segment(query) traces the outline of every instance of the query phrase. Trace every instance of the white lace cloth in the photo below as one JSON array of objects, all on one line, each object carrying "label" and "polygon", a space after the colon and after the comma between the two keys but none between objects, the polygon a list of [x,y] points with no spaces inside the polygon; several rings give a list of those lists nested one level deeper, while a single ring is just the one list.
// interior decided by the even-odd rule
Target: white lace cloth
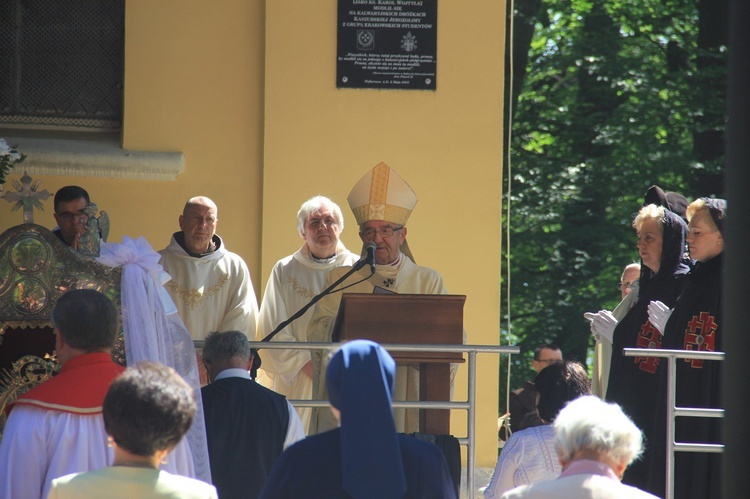
[{"label": "white lace cloth", "polygon": [[513,433],[504,446],[500,455],[490,483],[484,491],[484,498],[499,498],[505,492],[518,486],[558,478],[562,470],[554,446],[554,427],[550,425],[543,425],[526,429]]},{"label": "white lace cloth", "polygon": [[162,466],[167,472],[199,479],[211,484],[211,478],[197,364],[193,341],[179,316],[175,305],[163,286],[170,278],[158,263],[160,256],[142,236],[135,240],[125,236],[122,243],[101,243],[101,256],[96,260],[111,267],[122,267],[121,300],[126,359],[128,366],[143,361],[155,361],[174,368],[195,391],[195,399],[198,405],[193,424],[183,440],[168,457],[167,464]]}]

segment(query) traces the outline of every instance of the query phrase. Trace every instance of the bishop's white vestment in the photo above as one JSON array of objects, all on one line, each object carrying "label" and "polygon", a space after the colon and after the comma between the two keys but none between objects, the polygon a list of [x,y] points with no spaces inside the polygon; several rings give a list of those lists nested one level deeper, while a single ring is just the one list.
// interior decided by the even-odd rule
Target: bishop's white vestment
[{"label": "bishop's white vestment", "polygon": [[[417,265],[402,253],[396,265],[376,265],[376,272],[367,280],[346,289],[343,293],[372,293],[376,286],[398,293],[407,294],[447,294],[441,275],[435,270]],[[315,306],[307,331],[307,339],[311,342],[331,342],[333,329],[341,298],[341,293],[333,293],[320,300]],[[415,401],[419,399],[419,371],[417,367],[405,366],[398,366],[393,397],[394,401],[408,400]],[[313,390],[313,399],[328,399],[325,387],[326,352],[313,350],[314,383]],[[419,418],[417,410],[395,409],[394,413],[397,431],[409,433],[419,431]],[[313,411],[310,433],[319,433],[335,428],[337,424],[328,408]],[[356,272],[340,285],[343,287],[367,277],[371,273],[368,266]],[[351,267],[339,267],[329,273],[326,286],[330,285],[349,271]]]}]

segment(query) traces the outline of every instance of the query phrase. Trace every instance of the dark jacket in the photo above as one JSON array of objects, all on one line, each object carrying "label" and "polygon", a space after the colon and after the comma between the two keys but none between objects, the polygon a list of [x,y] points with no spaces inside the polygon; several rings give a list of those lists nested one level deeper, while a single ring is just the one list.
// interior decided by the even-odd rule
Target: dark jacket
[{"label": "dark jacket", "polygon": [[230,377],[215,381],[201,389],[212,478],[221,499],[256,498],[276,460],[282,453],[289,423],[289,407],[285,397],[250,380],[237,377]]}]

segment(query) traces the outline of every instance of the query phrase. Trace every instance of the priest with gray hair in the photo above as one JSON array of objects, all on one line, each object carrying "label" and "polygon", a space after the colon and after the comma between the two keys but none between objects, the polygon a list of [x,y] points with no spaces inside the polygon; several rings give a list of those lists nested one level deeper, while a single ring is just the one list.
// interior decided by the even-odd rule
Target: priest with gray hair
[{"label": "priest with gray hair", "polygon": [[[304,202],[297,213],[297,232],[304,242],[296,252],[278,261],[273,268],[267,284],[261,305],[256,339],[260,341],[309,303],[311,299],[325,289],[326,277],[330,271],[338,267],[353,265],[359,257],[347,249],[339,239],[344,227],[344,220],[340,207],[327,197],[318,195]],[[258,382],[291,399],[312,399],[313,373],[310,351],[297,349],[262,349],[263,360]],[[295,342],[308,342],[306,332],[312,313],[311,308],[272,337],[272,341]],[[309,427],[312,411],[309,407],[297,409],[307,433]]]}]

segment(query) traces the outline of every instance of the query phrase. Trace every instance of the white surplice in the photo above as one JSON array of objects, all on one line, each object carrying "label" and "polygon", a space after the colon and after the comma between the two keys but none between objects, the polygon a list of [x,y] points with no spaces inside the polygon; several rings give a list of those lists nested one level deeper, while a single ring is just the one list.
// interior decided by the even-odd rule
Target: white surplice
[{"label": "white surplice", "polygon": [[209,332],[236,330],[246,334],[249,339],[254,339],[258,314],[258,306],[249,271],[243,259],[238,255],[228,251],[220,237],[215,235],[213,240],[219,244],[214,252],[200,258],[189,255],[177,242],[173,236],[168,247],[160,251],[161,258],[159,262],[172,279],[164,285],[177,307],[180,316],[194,340],[203,340]]},{"label": "white surplice", "polygon": [[80,414],[20,405],[14,407],[4,429],[3,443],[0,447],[0,461],[3,478],[0,482],[0,499],[26,498],[31,499],[46,499],[52,479],[72,473],[92,470],[111,465],[114,457],[112,449],[107,447],[107,435],[101,413],[93,414]]},{"label": "white surplice", "polygon": [[[325,289],[327,275],[334,268],[353,265],[360,257],[349,251],[339,242],[336,256],[325,261],[312,260],[307,245],[303,245],[298,251],[277,262],[272,271],[267,284],[260,309],[260,316],[256,339],[259,341],[303,307],[315,296]],[[259,382],[290,399],[310,399],[312,395],[312,380],[306,375],[300,372],[301,368],[311,360],[310,350],[265,349],[260,351],[262,360],[262,369],[268,377],[268,383],[259,376]],[[307,342],[306,332],[308,324],[312,316],[312,308],[275,335],[272,341],[293,342]],[[297,409],[306,433],[309,427],[311,414],[310,407]]]},{"label": "white surplice", "polygon": [[543,425],[526,429],[513,433],[504,446],[500,454],[490,482],[484,492],[484,497],[490,499],[497,499],[504,493],[516,487],[559,477],[562,470],[555,448],[555,434],[553,425]]}]

